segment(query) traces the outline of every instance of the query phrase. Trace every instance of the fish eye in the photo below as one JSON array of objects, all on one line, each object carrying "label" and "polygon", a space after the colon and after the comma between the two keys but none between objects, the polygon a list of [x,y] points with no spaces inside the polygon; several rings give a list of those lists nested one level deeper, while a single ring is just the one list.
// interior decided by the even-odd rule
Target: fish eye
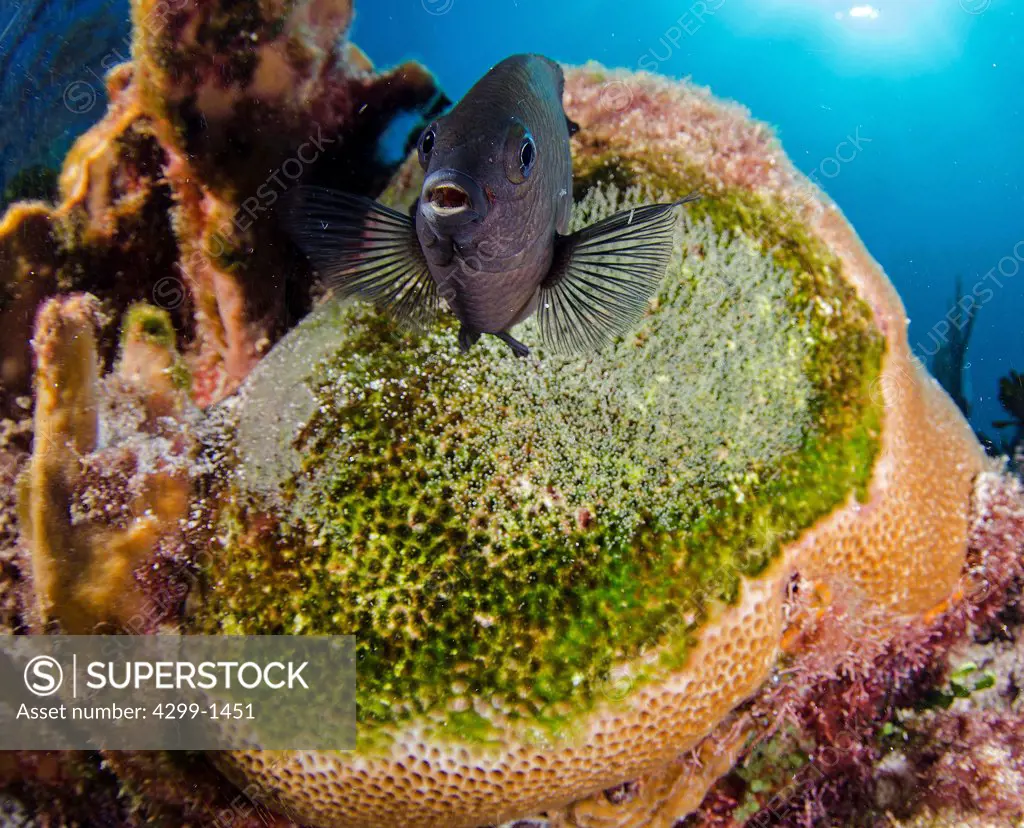
[{"label": "fish eye", "polygon": [[419,147],[419,153],[421,165],[426,168],[428,159],[434,147],[436,139],[435,127],[431,126],[424,131],[421,137]]},{"label": "fish eye", "polygon": [[535,146],[531,137],[528,134],[523,140],[520,151],[520,161],[522,174],[524,179],[530,176],[534,163],[536,155]]},{"label": "fish eye", "polygon": [[521,184],[529,177],[536,163],[537,155],[537,149],[533,137],[525,127],[517,121],[510,128],[506,143],[506,175],[513,184]]}]

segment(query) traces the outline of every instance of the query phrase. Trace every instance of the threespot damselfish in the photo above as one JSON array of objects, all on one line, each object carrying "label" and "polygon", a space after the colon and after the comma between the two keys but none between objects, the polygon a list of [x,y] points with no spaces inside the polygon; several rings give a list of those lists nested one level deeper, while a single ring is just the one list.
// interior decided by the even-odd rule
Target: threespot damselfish
[{"label": "threespot damselfish", "polygon": [[509,330],[536,312],[543,344],[555,352],[576,354],[595,350],[636,324],[663,277],[671,254],[678,206],[699,197],[693,193],[677,202],[648,205],[619,213],[572,234],[567,234],[573,202],[570,137],[579,128],[565,116],[562,103],[564,77],[558,64],[540,55],[515,55],[502,61],[481,78],[452,110],[429,125],[418,139],[418,156],[426,174],[420,196],[408,216],[366,198],[312,186],[297,187],[286,212],[286,227],[327,285],[340,294],[372,302],[398,318],[419,325],[427,324],[446,304],[460,321],[459,344],[466,351],[485,333],[503,339],[519,357],[530,350],[510,335]]}]

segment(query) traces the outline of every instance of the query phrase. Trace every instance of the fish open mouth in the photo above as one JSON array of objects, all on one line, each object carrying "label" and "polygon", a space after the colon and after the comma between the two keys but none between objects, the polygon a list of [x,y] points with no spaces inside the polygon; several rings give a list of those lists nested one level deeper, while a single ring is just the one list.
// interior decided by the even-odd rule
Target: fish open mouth
[{"label": "fish open mouth", "polygon": [[472,205],[472,201],[469,195],[463,188],[451,183],[442,183],[432,188],[427,199],[437,212],[450,214],[469,209]]},{"label": "fish open mouth", "polygon": [[424,220],[448,231],[474,222],[481,221],[487,216],[489,208],[488,198],[483,190],[473,177],[453,168],[445,168],[429,173],[424,182],[420,200],[420,214]]}]

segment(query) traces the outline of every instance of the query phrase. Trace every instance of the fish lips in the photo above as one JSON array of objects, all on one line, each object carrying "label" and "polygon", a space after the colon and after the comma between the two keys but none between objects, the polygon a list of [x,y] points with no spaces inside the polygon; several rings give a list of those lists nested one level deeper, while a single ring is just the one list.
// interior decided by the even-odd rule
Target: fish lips
[{"label": "fish lips", "polygon": [[483,220],[489,212],[490,204],[485,192],[473,178],[455,169],[441,169],[430,174],[424,182],[418,210],[426,221],[438,228],[451,229],[476,221]]}]

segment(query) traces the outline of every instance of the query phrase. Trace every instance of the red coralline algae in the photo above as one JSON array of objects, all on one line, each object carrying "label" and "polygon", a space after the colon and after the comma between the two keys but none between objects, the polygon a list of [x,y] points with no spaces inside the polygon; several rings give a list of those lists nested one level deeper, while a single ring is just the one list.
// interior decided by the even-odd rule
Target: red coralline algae
[{"label": "red coralline algae", "polygon": [[[747,821],[748,826],[870,823],[872,813],[881,818],[887,810],[912,821],[918,813],[939,812],[959,817],[1009,817],[1024,810],[1020,781],[1024,776],[1024,722],[1018,709],[977,709],[965,702],[964,709],[930,710],[920,716],[909,712],[928,704],[956,664],[955,655],[966,642],[990,639],[994,626],[1013,638],[1024,632],[1021,615],[1007,612],[1017,603],[1024,574],[1024,490],[1016,478],[994,470],[980,475],[976,485],[967,562],[956,598],[947,609],[927,619],[888,626],[888,640],[878,626],[886,620],[868,606],[848,606],[842,596],[831,596],[828,606],[808,614],[803,610],[815,602],[797,591],[790,596],[790,608],[805,623],[791,643],[792,653],[777,669],[775,677],[740,714],[741,720],[760,723],[750,751],[735,771],[719,781],[685,824],[711,826]],[[902,734],[907,743],[893,741],[892,732]],[[894,763],[894,750],[904,757]]]}]

